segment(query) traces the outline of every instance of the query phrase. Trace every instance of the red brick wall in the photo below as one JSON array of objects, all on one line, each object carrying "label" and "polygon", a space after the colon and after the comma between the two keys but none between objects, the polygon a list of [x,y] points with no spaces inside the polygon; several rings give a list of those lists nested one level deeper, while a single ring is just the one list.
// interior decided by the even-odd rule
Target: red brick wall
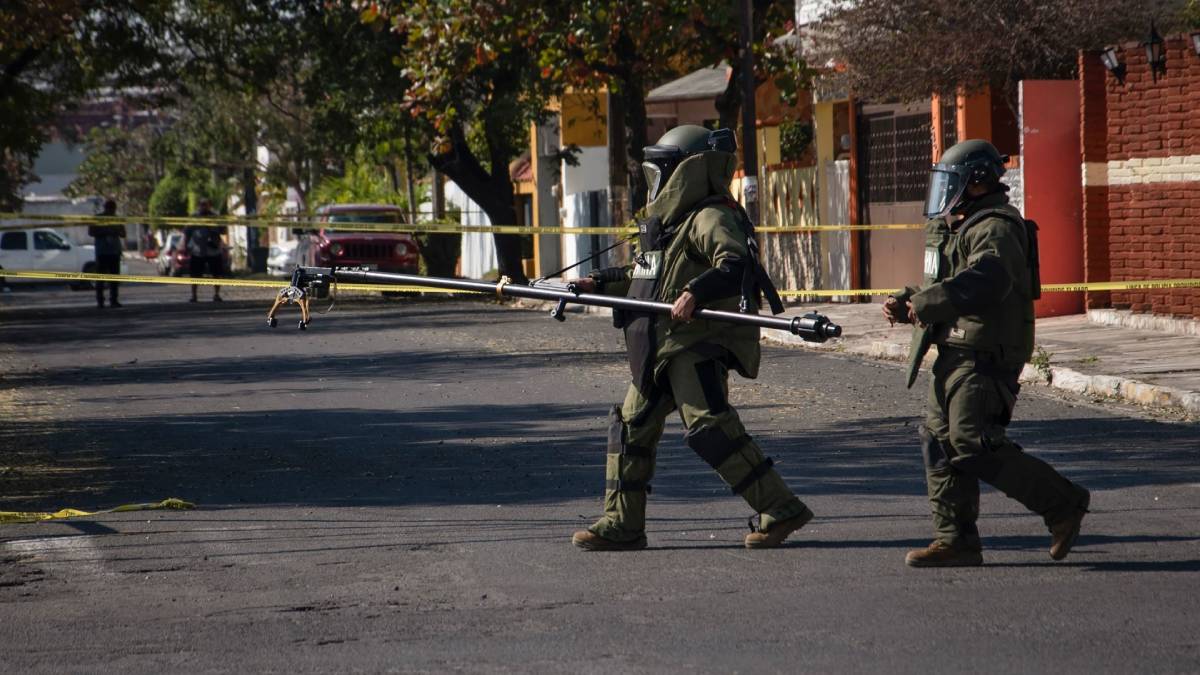
[{"label": "red brick wall", "polygon": [[[1081,116],[1081,145],[1086,178],[1087,164],[1107,163],[1107,91],[1105,83],[1107,73],[1097,54],[1081,53],[1079,61]],[[1090,185],[1084,184],[1082,216],[1084,231],[1084,282],[1109,281],[1111,277],[1108,240],[1109,224],[1107,185]],[[1112,301],[1108,292],[1090,292],[1084,296],[1087,309],[1108,307]]]},{"label": "red brick wall", "polygon": [[[1082,54],[1080,61],[1083,115],[1085,266],[1088,281],[1102,281],[1105,271],[1113,281],[1200,277],[1200,60],[1186,35],[1167,38],[1167,72],[1152,80],[1144,49],[1137,43],[1125,43],[1118,53],[1128,69],[1124,85],[1105,72],[1094,54]],[[1141,292],[1112,292],[1111,305],[1140,311],[1200,318],[1200,289],[1166,289]],[[1093,293],[1088,306],[1102,304],[1102,298]]]}]

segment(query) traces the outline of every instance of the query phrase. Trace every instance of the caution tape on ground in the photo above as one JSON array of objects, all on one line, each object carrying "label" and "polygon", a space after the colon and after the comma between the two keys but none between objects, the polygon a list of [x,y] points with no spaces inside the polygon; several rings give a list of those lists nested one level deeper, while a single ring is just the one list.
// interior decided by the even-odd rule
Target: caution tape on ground
[{"label": "caution tape on ground", "polygon": [[[22,270],[11,270],[0,268],[0,278],[20,278],[50,281],[115,281],[120,282],[177,285],[195,285],[279,289],[285,280],[169,277]],[[1159,279],[1147,280],[1043,284],[1042,292],[1076,292],[1129,291],[1155,289],[1200,288],[1200,279]],[[887,296],[898,292],[902,289],[798,289],[780,290],[779,295],[786,297]],[[341,283],[336,288],[340,290],[363,291],[442,293],[473,293],[473,291],[454,289],[440,289],[410,285]]]},{"label": "caution tape on ground", "polygon": [[0,511],[0,524],[29,523],[114,513],[153,510],[189,510],[195,508],[195,504],[178,498],[168,498],[156,503],[128,504],[97,511],[84,511],[76,509],[68,508],[53,512],[22,512]]},{"label": "caution tape on ground", "polygon": [[[257,227],[281,227],[301,229],[329,228],[341,232],[436,234],[486,233],[528,235],[532,234],[589,236],[596,235],[629,235],[637,233],[635,227],[565,227],[561,226],[539,227],[508,225],[468,225],[452,222],[425,222],[414,224],[404,224],[349,221],[333,223],[310,218],[285,216],[269,217],[216,216],[203,218],[189,217],[108,216],[0,213],[0,231],[21,230],[54,224],[66,227],[139,223],[162,228],[246,226]],[[796,226],[757,226],[756,232],[768,234],[809,233],[830,233],[848,231],[890,231],[923,229],[923,224],[903,224],[831,225]],[[29,221],[20,223],[2,222],[12,220]]]}]

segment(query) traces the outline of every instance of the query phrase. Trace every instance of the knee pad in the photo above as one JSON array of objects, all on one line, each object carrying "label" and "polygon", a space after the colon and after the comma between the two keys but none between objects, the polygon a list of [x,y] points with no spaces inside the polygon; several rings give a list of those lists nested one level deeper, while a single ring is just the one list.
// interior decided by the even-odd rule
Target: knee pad
[{"label": "knee pad", "polygon": [[919,425],[918,430],[924,462],[927,469],[932,470],[944,470],[950,466],[950,460],[941,441],[924,425]]},{"label": "knee pad", "polygon": [[[773,464],[773,459],[763,456],[747,435],[732,439],[719,427],[703,426],[689,431],[685,437],[686,443],[707,463],[730,484],[733,494],[740,495],[748,489],[756,482],[771,471]],[[723,473],[721,467],[735,455],[741,456],[741,463],[729,464]]]},{"label": "knee pad", "polygon": [[609,456],[607,463],[606,490],[622,492],[643,492],[647,494],[651,493],[651,486],[647,480],[650,475],[651,465],[649,461],[652,455],[652,448],[629,444],[627,426],[623,420],[619,406],[614,406],[610,412],[609,421],[607,452]]},{"label": "knee pad", "polygon": [[749,436],[743,436],[737,439],[731,439],[721,428],[714,426],[702,426],[688,431],[685,436],[685,442],[692,449],[708,464],[716,470],[749,440]]}]

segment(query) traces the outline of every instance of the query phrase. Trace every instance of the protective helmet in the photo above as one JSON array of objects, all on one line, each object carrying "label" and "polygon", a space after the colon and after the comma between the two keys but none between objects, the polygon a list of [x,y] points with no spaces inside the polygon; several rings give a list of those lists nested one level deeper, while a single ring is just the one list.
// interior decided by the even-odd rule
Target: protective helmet
[{"label": "protective helmet", "polygon": [[961,209],[967,201],[966,190],[969,184],[996,184],[1006,171],[1004,166],[1010,157],[1001,154],[992,144],[983,140],[973,139],[960,142],[945,151],[940,161],[932,167],[928,187],[928,193],[924,211],[927,218],[945,217]]},{"label": "protective helmet", "polygon": [[699,125],[680,125],[666,132],[655,145],[648,146],[643,149],[645,160],[642,165],[648,188],[648,200],[653,200],[681,162],[690,156],[709,151],[736,152],[737,146],[733,131],[729,129],[710,130]]}]

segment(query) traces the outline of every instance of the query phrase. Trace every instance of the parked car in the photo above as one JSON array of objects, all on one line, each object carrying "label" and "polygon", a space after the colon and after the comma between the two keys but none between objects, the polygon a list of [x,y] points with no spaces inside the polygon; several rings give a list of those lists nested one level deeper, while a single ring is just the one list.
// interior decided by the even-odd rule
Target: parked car
[{"label": "parked car", "polygon": [[175,257],[179,244],[182,240],[182,232],[171,232],[166,235],[163,245],[160,247],[156,262],[158,274],[164,276],[171,276],[177,264]]},{"label": "parked car", "polygon": [[[187,248],[181,232],[173,232],[168,235],[166,242],[160,251],[157,263],[159,275],[180,277],[190,275],[190,253]],[[222,268],[226,274],[230,271],[230,254],[229,247],[223,244],[221,250]]]},{"label": "parked car", "polygon": [[300,242],[293,240],[275,243],[270,248],[267,264],[267,271],[270,276],[290,276],[298,265],[297,255]]},{"label": "parked car", "polygon": [[340,232],[336,228],[337,222],[364,222],[400,225],[404,223],[403,211],[397,206],[370,204],[339,204],[323,206],[317,209],[317,218],[324,226],[315,230],[294,230],[300,237],[297,253],[297,261],[304,266],[360,266],[375,270],[414,274],[418,272],[420,252],[419,245],[411,233]]},{"label": "parked car", "polygon": [[[70,272],[93,272],[95,268],[95,246],[73,244],[57,231],[49,228],[31,228],[20,230],[13,230],[0,233],[0,269]],[[35,279],[7,278],[4,283],[23,283],[40,281]],[[85,282],[72,286],[84,287],[90,285]],[[122,261],[122,274],[126,271]]]}]

